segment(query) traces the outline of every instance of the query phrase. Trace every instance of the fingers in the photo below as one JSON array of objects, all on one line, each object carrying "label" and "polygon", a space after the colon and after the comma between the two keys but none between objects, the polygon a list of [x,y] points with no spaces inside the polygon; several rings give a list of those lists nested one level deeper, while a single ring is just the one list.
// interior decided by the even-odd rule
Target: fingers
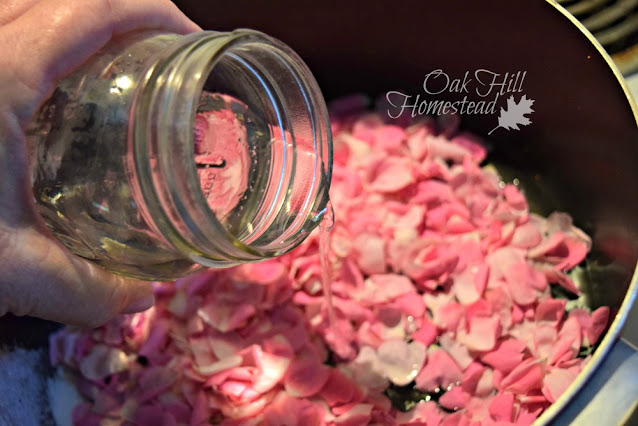
[{"label": "fingers", "polygon": [[19,315],[29,315],[60,322],[85,327],[97,327],[121,313],[131,313],[145,310],[154,304],[151,283],[130,280],[111,274],[100,267],[70,253],[60,245],[32,229],[8,232],[0,231],[0,257],[4,260],[3,270],[0,279],[0,315],[9,312]]},{"label": "fingers", "polygon": [[[111,8],[111,19],[113,23],[113,35],[122,34],[141,27],[145,28],[162,29],[180,34],[186,34],[192,32],[201,30],[201,28],[194,23],[181,12],[171,1],[165,0],[137,0],[133,1],[129,0],[110,0]],[[94,0],[99,3],[102,0]],[[55,3],[57,0],[51,0]]]},{"label": "fingers", "polygon": [[0,44],[14,47],[8,52],[9,64],[1,64],[12,69],[14,79],[19,86],[8,99],[16,99],[17,103],[12,106],[20,121],[24,125],[42,101],[50,95],[56,82],[90,57],[114,36],[134,30],[149,29],[159,29],[182,34],[199,30],[198,26],[191,21],[169,0],[80,0],[60,2],[59,0],[40,0],[18,18],[1,28]]},{"label": "fingers", "polygon": [[16,19],[35,4],[42,0],[3,0],[0,4],[0,26],[12,21]]}]

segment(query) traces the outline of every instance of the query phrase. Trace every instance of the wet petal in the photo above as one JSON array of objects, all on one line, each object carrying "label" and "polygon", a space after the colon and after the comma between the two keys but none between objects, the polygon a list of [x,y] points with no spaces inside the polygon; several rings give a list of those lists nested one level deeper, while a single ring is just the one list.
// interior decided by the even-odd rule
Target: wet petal
[{"label": "wet petal", "polygon": [[422,343],[415,341],[411,343],[407,343],[402,340],[387,340],[377,350],[379,361],[386,377],[395,384],[401,386],[407,385],[414,380],[421,368],[426,358],[426,348]]}]

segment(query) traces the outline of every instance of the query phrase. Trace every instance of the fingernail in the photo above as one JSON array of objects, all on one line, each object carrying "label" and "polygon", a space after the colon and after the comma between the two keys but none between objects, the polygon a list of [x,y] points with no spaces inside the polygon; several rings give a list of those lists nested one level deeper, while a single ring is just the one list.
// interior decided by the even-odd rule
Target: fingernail
[{"label": "fingernail", "polygon": [[151,295],[134,301],[130,304],[127,307],[123,312],[125,314],[131,314],[145,311],[154,305],[155,301],[154,295]]}]

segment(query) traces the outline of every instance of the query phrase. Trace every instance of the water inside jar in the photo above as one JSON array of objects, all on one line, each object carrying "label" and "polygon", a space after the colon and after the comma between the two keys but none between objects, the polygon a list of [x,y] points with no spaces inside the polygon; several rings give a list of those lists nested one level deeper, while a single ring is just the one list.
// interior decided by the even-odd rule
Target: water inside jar
[{"label": "water inside jar", "polygon": [[300,229],[302,233],[310,231],[303,228],[306,218],[303,213],[308,210],[305,205],[314,185],[317,154],[312,142],[292,135],[261,116],[258,108],[249,106],[233,96],[205,91],[202,95],[195,119],[194,132],[194,159],[201,189],[208,206],[222,224],[234,237],[248,244],[265,242],[275,236],[281,239],[292,230]]},{"label": "water inside jar", "polygon": [[255,155],[255,149],[250,150],[248,138],[248,127],[257,119],[247,116],[251,113],[247,106],[236,99],[226,95],[203,92],[197,114],[195,118],[194,139],[194,158],[201,188],[208,205],[218,218],[223,221],[234,209],[238,208],[241,200],[248,188],[249,170],[251,161],[257,161],[251,157],[251,151]]}]

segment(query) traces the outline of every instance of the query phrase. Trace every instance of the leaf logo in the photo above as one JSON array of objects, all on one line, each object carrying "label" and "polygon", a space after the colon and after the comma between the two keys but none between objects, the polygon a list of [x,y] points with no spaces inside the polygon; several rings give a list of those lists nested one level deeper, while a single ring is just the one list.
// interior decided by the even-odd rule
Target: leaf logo
[{"label": "leaf logo", "polygon": [[501,108],[498,120],[498,126],[491,130],[488,134],[489,135],[497,129],[501,127],[507,130],[513,129],[520,130],[518,125],[527,125],[531,124],[531,120],[524,115],[535,112],[531,107],[534,102],[534,100],[526,98],[524,94],[518,103],[516,103],[513,96],[510,96],[507,101],[507,109]]}]

